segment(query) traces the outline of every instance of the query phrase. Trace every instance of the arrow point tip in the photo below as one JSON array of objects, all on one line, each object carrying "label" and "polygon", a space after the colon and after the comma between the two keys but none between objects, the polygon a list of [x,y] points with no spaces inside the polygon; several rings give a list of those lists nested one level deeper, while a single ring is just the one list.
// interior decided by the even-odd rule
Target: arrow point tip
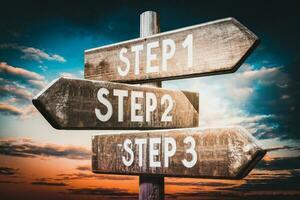
[{"label": "arrow point tip", "polygon": [[250,161],[244,166],[240,168],[240,169],[234,178],[235,179],[242,179],[248,175],[257,164],[265,155],[267,152],[266,150],[259,147],[257,147],[256,152],[252,157],[252,160],[248,160]]}]

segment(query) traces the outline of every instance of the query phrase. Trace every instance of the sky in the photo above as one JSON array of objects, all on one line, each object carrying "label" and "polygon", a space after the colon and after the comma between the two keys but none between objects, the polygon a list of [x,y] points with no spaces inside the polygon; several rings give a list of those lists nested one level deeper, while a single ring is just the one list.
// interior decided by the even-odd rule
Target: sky
[{"label": "sky", "polygon": [[96,134],[117,133],[121,131],[73,131],[55,130],[32,105],[31,99],[54,79],[62,76],[83,78],[84,62],[84,50],[140,37],[139,36],[139,14],[150,9],[160,14],[160,28],[162,32],[228,17],[234,17],[257,35],[260,39],[260,44],[244,62],[237,72],[231,74],[167,81],[163,81],[163,87],[200,92],[200,127],[216,127],[238,125],[243,126],[267,148],[271,150],[247,177],[241,180],[226,180],[171,178],[165,178],[166,199],[221,199],[238,199],[242,197],[246,199],[300,199],[300,138],[299,127],[300,71],[299,67],[300,63],[300,24],[299,3],[295,1],[229,1],[124,1],[64,1],[21,1],[11,0],[1,2],[0,23],[0,179],[0,191],[2,199],[39,199],[45,196],[49,199],[129,199],[138,197],[138,176],[128,176],[93,174],[90,169],[91,137]]}]

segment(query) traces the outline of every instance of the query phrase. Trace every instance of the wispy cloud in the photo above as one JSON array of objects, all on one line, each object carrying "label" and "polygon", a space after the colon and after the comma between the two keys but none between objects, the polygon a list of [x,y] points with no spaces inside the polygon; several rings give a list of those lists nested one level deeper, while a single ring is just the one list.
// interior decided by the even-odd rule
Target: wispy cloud
[{"label": "wispy cloud", "polygon": [[26,83],[35,88],[40,89],[44,88],[46,85],[45,77],[35,72],[19,67],[15,67],[10,65],[5,62],[0,62],[0,71],[1,73],[0,82],[3,86],[3,84],[9,85],[7,84],[13,85],[17,85],[17,82]]},{"label": "wispy cloud", "polygon": [[75,74],[66,72],[64,72],[60,73],[61,78],[62,77],[73,78],[77,78],[79,77]]},{"label": "wispy cloud", "polygon": [[49,54],[39,49],[31,47],[26,47],[21,49],[21,51],[25,54],[20,58],[31,60],[37,61],[37,62],[41,63],[44,61],[42,60],[55,61],[62,62],[66,62],[66,61],[62,56],[55,54]]},{"label": "wispy cloud", "polygon": [[80,171],[91,171],[91,169],[90,165],[80,165],[82,166],[77,166],[77,168],[76,169]]},{"label": "wispy cloud", "polygon": [[39,65],[38,68],[40,68],[43,72],[44,70],[44,72],[48,70],[48,67],[44,65]]},{"label": "wispy cloud", "polygon": [[296,169],[297,170],[255,170],[246,178],[242,180],[215,180],[203,179],[199,180],[181,179],[168,179],[167,184],[176,186],[176,192],[167,194],[166,197],[172,199],[205,199],[218,200],[222,195],[222,199],[230,200],[247,199],[245,200],[260,199],[298,199],[300,195],[299,189],[299,183],[300,171]]},{"label": "wispy cloud", "polygon": [[42,63],[44,60],[51,61],[66,62],[66,59],[60,55],[56,54],[48,53],[42,50],[37,48],[31,47],[22,46],[17,44],[11,43],[3,43],[5,44],[0,44],[0,48],[5,49],[13,49],[21,51],[23,54],[21,57],[21,58],[31,60],[38,61],[36,62]]},{"label": "wispy cloud", "polygon": [[5,92],[7,94],[12,95],[18,98],[22,98],[26,100],[31,100],[33,96],[30,92],[23,88],[17,87],[12,85],[8,85],[2,86],[0,84],[0,92]]},{"label": "wispy cloud", "polygon": [[1,166],[0,169],[0,175],[4,175],[11,176],[16,174],[19,173],[19,169],[15,168]]},{"label": "wispy cloud", "polygon": [[4,155],[22,157],[53,157],[73,159],[77,160],[81,160],[90,159],[90,151],[85,148],[77,146],[68,146],[52,144],[44,144],[36,143],[33,141],[29,140],[23,141],[25,140],[7,140],[1,139],[0,142],[0,154]]},{"label": "wispy cloud", "polygon": [[37,112],[36,108],[32,105],[29,105],[21,107],[20,108],[13,105],[11,105],[7,103],[0,103],[0,113],[7,114],[7,115],[11,115],[20,116],[23,120],[28,118],[33,116],[31,115],[36,113],[38,113]]},{"label": "wispy cloud", "polygon": [[8,104],[2,103],[0,103],[0,112],[2,112],[6,114],[18,115],[22,115],[23,111],[20,109],[14,106]]},{"label": "wispy cloud", "polygon": [[41,178],[42,179],[38,179],[30,183],[33,185],[48,186],[54,186],[56,187],[67,186],[67,184],[63,182],[59,182],[49,181],[45,179]]},{"label": "wispy cloud", "polygon": [[296,157],[282,157],[272,158],[260,161],[259,165],[256,167],[260,169],[271,170],[289,170],[296,169],[300,168],[300,156]]},{"label": "wispy cloud", "polygon": [[15,67],[9,65],[5,62],[0,62],[0,72],[19,77],[24,78],[30,80],[44,80],[44,77],[34,72],[30,71],[27,70],[23,68]]},{"label": "wispy cloud", "polygon": [[72,189],[68,189],[70,193],[78,195],[90,195],[105,196],[103,197],[108,196],[111,198],[114,196],[118,197],[121,195],[122,197],[126,197],[137,198],[137,194],[133,193],[130,193],[126,190],[121,189],[117,188],[70,188]]},{"label": "wispy cloud", "polygon": [[0,94],[1,92],[0,101],[1,99],[0,108],[0,112],[6,114],[10,114],[23,117],[23,119],[31,116],[31,114],[36,113],[36,109],[32,106],[31,101],[33,97],[38,91],[46,86],[47,82],[44,77],[32,71],[22,68],[18,67],[14,67],[4,62],[0,62]]},{"label": "wispy cloud", "polygon": [[89,179],[93,179],[110,180],[132,180],[136,178],[132,176],[129,176],[115,175],[97,174],[93,173],[90,171],[86,171],[86,173],[81,173],[83,172],[69,174],[67,173],[58,174],[56,179],[55,180],[72,180]]}]

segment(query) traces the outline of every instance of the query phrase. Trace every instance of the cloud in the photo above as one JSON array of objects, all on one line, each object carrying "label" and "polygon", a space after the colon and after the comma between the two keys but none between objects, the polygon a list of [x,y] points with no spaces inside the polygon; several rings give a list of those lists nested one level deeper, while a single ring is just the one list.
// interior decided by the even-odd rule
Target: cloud
[{"label": "cloud", "polygon": [[0,183],[5,184],[23,184],[26,182],[20,181],[12,181],[4,180],[2,181],[1,179]]},{"label": "cloud", "polygon": [[0,103],[0,112],[7,114],[18,115],[20,115],[24,112],[22,110],[14,106],[8,104]]},{"label": "cloud", "polygon": [[300,176],[300,169],[294,169],[292,170],[256,170],[252,172],[249,176],[242,180],[212,180],[206,179],[202,182],[197,183],[189,182],[185,185],[184,182],[174,182],[174,185],[181,187],[182,186],[184,190],[177,188],[178,192],[170,194],[166,194],[166,197],[172,199],[206,199],[217,200],[221,197],[226,200],[230,200],[247,199],[245,200],[260,199],[270,200],[277,199],[298,199],[300,195],[298,189],[300,185],[298,180]]},{"label": "cloud", "polygon": [[27,48],[22,48],[21,51],[25,54],[20,58],[31,60],[37,61],[37,62],[41,63],[44,61],[42,60],[55,61],[62,62],[66,62],[66,60],[61,56],[56,54],[52,54],[52,55],[45,52],[39,49],[31,47],[25,47]]},{"label": "cloud", "polygon": [[33,105],[24,106],[20,108],[17,107],[6,103],[0,103],[0,113],[4,113],[5,114],[19,116],[23,119],[33,116],[31,115],[37,113],[37,111]]},{"label": "cloud", "polygon": [[68,189],[70,193],[78,195],[89,195],[106,196],[118,196],[122,195],[122,197],[125,196],[129,196],[132,198],[137,198],[137,194],[133,193],[130,193],[125,190],[117,188],[70,188],[72,189]]},{"label": "cloud", "polygon": [[124,176],[116,175],[98,174],[92,173],[92,171],[90,171],[86,173],[79,172],[81,173],[76,173],[68,174],[66,173],[58,174],[56,179],[54,180],[72,180],[89,179],[93,179],[110,180],[119,180],[119,181],[123,180],[127,181],[128,180],[132,180],[136,178],[132,176]]},{"label": "cloud", "polygon": [[0,167],[0,175],[4,175],[11,176],[19,173],[19,169],[15,168],[7,167]]},{"label": "cloud", "polygon": [[[167,88],[171,88],[185,90],[187,87],[191,91],[199,92],[200,96],[200,112],[199,123],[201,127],[217,126],[240,125],[246,128],[258,138],[271,138],[278,137],[279,116],[273,112],[273,108],[279,106],[275,103],[273,104],[264,99],[274,94],[266,94],[266,91],[275,91],[282,90],[283,86],[287,87],[290,83],[289,77],[282,71],[282,67],[257,67],[244,63],[236,73],[215,76],[211,76],[191,79],[169,81],[163,83]],[[259,106],[255,104],[259,102]]]},{"label": "cloud", "polygon": [[283,100],[289,99],[291,97],[288,95],[282,95],[281,98]]},{"label": "cloud", "polygon": [[268,160],[264,160],[260,161],[256,168],[260,169],[273,170],[290,170],[300,168],[300,156],[296,157],[283,157],[273,158]]},{"label": "cloud", "polygon": [[66,62],[65,58],[57,54],[54,54],[48,53],[40,49],[31,47],[21,46],[16,44],[6,43],[0,45],[0,48],[5,49],[13,49],[21,51],[23,54],[21,57],[21,58],[31,60],[38,61],[36,62],[42,63],[44,59],[45,60],[51,61]]},{"label": "cloud", "polygon": [[278,147],[268,148],[266,149],[268,152],[281,150],[294,149],[296,149],[290,146],[280,146]]},{"label": "cloud", "polygon": [[43,72],[44,70],[44,72],[48,70],[48,67],[44,65],[40,65],[38,66]]},{"label": "cloud", "polygon": [[79,160],[85,160],[90,159],[90,151],[85,148],[76,146],[67,146],[52,144],[45,144],[35,143],[34,141],[26,140],[27,141],[21,140],[7,140],[1,139],[0,142],[0,154],[4,155],[22,157],[50,157],[65,158]]},{"label": "cloud", "polygon": [[71,73],[65,72],[64,72],[60,73],[61,78],[62,77],[71,78],[78,78],[77,75]]},{"label": "cloud", "polygon": [[18,102],[20,100],[14,97],[12,97],[7,99],[2,103],[4,103],[9,104]]},{"label": "cloud", "polygon": [[46,87],[46,85],[47,85],[45,80],[28,80],[28,84],[29,83],[36,87],[37,88],[42,89]]},{"label": "cloud", "polygon": [[60,186],[58,187],[63,186],[67,186],[67,184],[63,182],[54,182],[52,181],[50,182],[46,180],[42,179],[39,179],[30,183],[33,185],[48,186]]},{"label": "cloud", "polygon": [[222,187],[235,185],[231,183],[215,182],[205,182],[201,181],[197,182],[182,182],[178,181],[178,179],[177,179],[173,181],[170,181],[164,183],[171,186],[195,186],[208,187],[206,186],[211,187]]},{"label": "cloud", "polygon": [[12,66],[4,62],[0,62],[0,68],[1,76],[5,76],[4,77],[0,77],[0,82],[1,84],[12,85],[16,86],[19,81],[20,83],[18,84],[28,84],[34,87],[34,88],[41,89],[45,87],[46,85],[45,77],[38,74],[38,73],[27,70],[23,68],[17,67]]},{"label": "cloud", "polygon": [[23,111],[21,117],[21,119],[26,119],[32,117],[34,113],[35,114],[38,113],[36,108],[32,105],[29,105],[24,107],[23,106],[22,111]]},{"label": "cloud", "polygon": [[22,98],[26,100],[31,100],[33,96],[32,93],[29,92],[23,88],[17,87],[12,85],[8,85],[2,86],[0,84],[0,92],[3,93],[1,92],[6,92],[6,94],[10,94],[16,97]]},{"label": "cloud", "polygon": [[11,66],[4,62],[0,62],[0,94],[1,92],[0,101],[1,99],[0,108],[0,112],[5,114],[9,114],[13,115],[20,116],[24,119],[32,116],[30,114],[36,113],[36,109],[32,106],[31,101],[33,97],[38,91],[46,86],[47,82],[44,77],[34,72],[27,70],[23,68],[15,67]]},{"label": "cloud", "polygon": [[91,171],[91,169],[90,165],[81,165],[83,166],[78,166],[76,169],[80,171]]},{"label": "cloud", "polygon": [[[283,85],[287,84],[288,80],[288,78],[286,74],[282,73],[281,68],[282,67],[262,67],[258,69],[253,69],[250,65],[244,64],[247,70],[240,73],[236,76],[235,75],[236,81],[243,81],[240,83],[247,85],[249,82],[258,81],[262,84],[274,84],[274,83],[278,86],[283,87]],[[281,78],[282,79],[277,79],[278,77],[279,75]]]},{"label": "cloud", "polygon": [[9,65],[5,62],[0,62],[0,72],[19,77],[26,79],[33,80],[44,80],[44,77],[34,72],[26,70],[26,69],[15,67]]}]

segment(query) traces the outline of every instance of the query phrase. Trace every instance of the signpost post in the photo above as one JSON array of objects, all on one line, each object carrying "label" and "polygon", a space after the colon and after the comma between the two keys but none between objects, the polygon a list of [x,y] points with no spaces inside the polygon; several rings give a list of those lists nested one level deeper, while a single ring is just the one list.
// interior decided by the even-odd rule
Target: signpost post
[{"label": "signpost post", "polygon": [[[139,199],[164,199],[164,176],[181,177],[238,179],[245,177],[265,155],[266,151],[244,128],[240,127],[206,128],[208,129],[190,128],[199,126],[199,97],[198,93],[170,90],[161,88],[161,80],[167,80],[235,72],[258,43],[258,38],[249,30],[233,18],[228,18],[163,33],[159,33],[159,24],[158,15],[151,10],[140,14],[140,38],[85,51],[85,80],[78,79],[62,78],[56,80],[33,99],[33,104],[55,129],[95,129],[99,130],[112,129],[146,129],[147,131],[116,135],[102,135],[94,136],[92,140],[92,170],[96,173],[139,175]],[[130,85],[123,83],[138,83],[142,86]],[[162,129],[152,131],[149,129]]]},{"label": "signpost post", "polygon": [[[141,175],[139,177],[139,200],[150,199],[155,199],[159,200],[159,199],[163,200],[164,198],[164,177],[162,176],[156,176],[152,177]],[[140,37],[142,38],[151,36],[160,32],[160,25],[159,16],[156,12],[150,11],[146,11],[140,15]],[[142,85],[157,87],[161,87],[163,82],[159,81],[155,81],[157,82],[152,82],[142,83]]]}]

